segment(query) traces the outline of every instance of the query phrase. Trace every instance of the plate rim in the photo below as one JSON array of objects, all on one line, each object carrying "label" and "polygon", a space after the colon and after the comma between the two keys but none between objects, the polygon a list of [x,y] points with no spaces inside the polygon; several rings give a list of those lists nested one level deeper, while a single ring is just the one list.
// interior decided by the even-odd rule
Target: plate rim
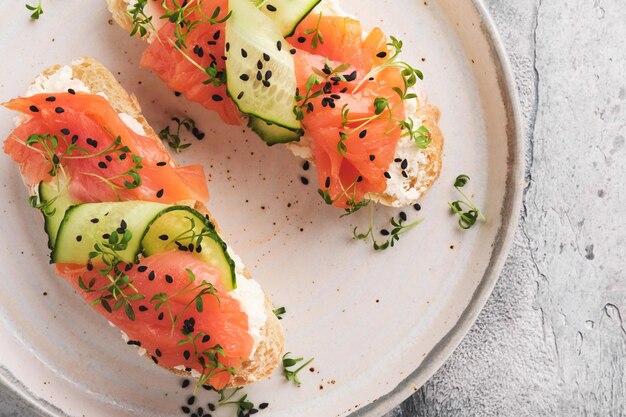
[{"label": "plate rim", "polygon": [[[506,49],[494,21],[483,0],[470,0],[480,19],[480,28],[490,47],[490,52],[494,62],[507,119],[508,168],[504,198],[505,203],[501,211],[501,224],[494,241],[494,250],[482,278],[469,303],[455,324],[428,354],[416,369],[388,393],[348,415],[348,417],[377,417],[385,414],[408,398],[427,382],[444,364],[471,329],[491,294],[499,278],[512,245],[519,222],[523,199],[523,182],[526,164],[526,147],[520,101],[515,78]],[[36,414],[47,417],[70,417],[64,411],[46,400],[37,396],[4,366],[0,364],[0,383],[11,397],[21,402],[22,406]]]}]

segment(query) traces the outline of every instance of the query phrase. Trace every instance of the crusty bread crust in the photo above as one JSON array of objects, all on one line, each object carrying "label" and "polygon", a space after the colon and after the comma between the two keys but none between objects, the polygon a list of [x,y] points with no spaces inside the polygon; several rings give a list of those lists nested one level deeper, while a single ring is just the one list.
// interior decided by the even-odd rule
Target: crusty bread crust
[{"label": "crusty bread crust", "polygon": [[[111,72],[95,59],[88,57],[84,57],[71,65],[73,77],[80,80],[94,93],[103,92],[114,109],[119,113],[123,112],[133,117],[142,124],[147,136],[151,137],[167,152],[162,142],[155,133],[141,113],[141,109],[135,97],[127,92],[119,83]],[[252,358],[243,362],[237,373],[227,385],[231,387],[242,386],[254,382],[270,375],[279,364],[284,353],[284,336],[283,329],[273,311],[273,307],[267,296],[265,300],[266,322],[262,330],[261,340]],[[219,227],[205,205],[201,202],[186,201],[185,204],[192,206],[201,213],[209,216],[211,220],[216,226],[217,232],[221,233]],[[56,65],[43,71],[42,75],[49,76],[60,70],[60,65]],[[191,377],[191,373],[175,369],[167,369],[180,376]],[[247,270],[244,273],[247,278],[251,278]]]},{"label": "crusty bread crust", "polygon": [[[429,129],[431,136],[431,144],[425,149],[419,152],[426,157],[426,163],[423,169],[425,175],[419,177],[409,177],[410,188],[418,190],[428,190],[437,179],[440,174],[442,166],[442,157],[444,138],[438,123],[440,116],[440,112],[438,108],[425,102],[418,103],[418,108],[415,114],[410,116],[416,121],[421,120],[423,125]],[[107,0],[108,7],[113,16],[113,19],[125,30],[130,33],[132,29],[132,20],[126,11],[128,4],[123,0]],[[396,197],[383,192],[369,194],[368,197],[374,201],[392,207],[398,207],[403,206]],[[304,140],[287,145],[293,151],[297,151],[298,147],[310,147],[312,142]],[[411,204],[415,203],[425,193],[421,193]],[[313,158],[305,158],[314,164]],[[294,153],[296,155],[302,152]]]}]

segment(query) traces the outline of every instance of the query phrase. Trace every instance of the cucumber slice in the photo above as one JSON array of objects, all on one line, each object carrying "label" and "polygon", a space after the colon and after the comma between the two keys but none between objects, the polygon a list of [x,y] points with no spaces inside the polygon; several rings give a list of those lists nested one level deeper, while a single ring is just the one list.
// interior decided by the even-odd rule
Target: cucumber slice
[{"label": "cucumber slice", "polygon": [[227,58],[226,62],[227,84],[228,92],[242,113],[254,116],[293,131],[300,131],[302,126],[294,114],[296,83],[294,60],[278,26],[249,0],[229,0],[229,8],[232,14],[226,23]]},{"label": "cucumber slice", "polygon": [[281,31],[284,37],[289,37],[293,34],[298,24],[311,12],[313,8],[321,2],[321,0],[256,0],[255,2],[262,12],[272,19]]},{"label": "cucumber slice", "polygon": [[53,180],[49,182],[40,182],[38,189],[39,201],[42,206],[41,210],[45,220],[44,228],[48,238],[48,247],[53,250],[59,226],[68,208],[76,203],[70,198],[66,182]]},{"label": "cucumber slice", "polygon": [[290,142],[299,141],[301,137],[301,134],[292,131],[278,125],[272,124],[253,116],[250,116],[248,126],[267,143],[268,146]]},{"label": "cucumber slice", "polygon": [[227,253],[227,245],[220,237],[215,230],[215,226],[208,219],[189,207],[173,206],[161,212],[147,230],[143,239],[143,252],[146,256],[167,251],[174,250],[193,244],[193,251],[200,260],[218,269],[224,278],[223,282],[225,289],[230,290],[236,288],[236,279],[234,262]]},{"label": "cucumber slice", "polygon": [[147,256],[168,250],[176,250],[178,246],[175,241],[180,245],[186,246],[192,242],[191,223],[194,223],[193,231],[195,235],[202,233],[203,237],[200,242],[194,238],[193,243],[200,243],[201,248],[200,252],[194,251],[201,260],[215,267],[220,271],[225,289],[230,290],[236,288],[236,277],[233,262],[226,250],[226,245],[214,230],[214,226],[196,210],[186,206],[174,206],[157,203],[137,201],[128,202],[98,203],[79,204],[68,209],[61,223],[51,257],[53,263],[88,264],[89,254],[97,243],[108,239],[107,235],[120,228],[132,231],[132,237],[125,250],[116,252],[122,262],[135,262],[141,252]]}]

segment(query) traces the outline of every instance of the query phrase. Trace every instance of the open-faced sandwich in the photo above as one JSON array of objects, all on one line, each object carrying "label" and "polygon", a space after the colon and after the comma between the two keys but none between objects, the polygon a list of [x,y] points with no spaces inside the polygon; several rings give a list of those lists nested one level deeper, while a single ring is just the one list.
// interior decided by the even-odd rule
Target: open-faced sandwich
[{"label": "open-faced sandwich", "polygon": [[332,2],[314,0],[106,0],[115,20],[130,33],[149,42],[140,64],[153,69],[170,88],[216,112],[229,124],[247,123],[268,144],[287,143],[293,153],[317,165],[319,192],[327,203],[353,211],[372,201],[395,207],[404,207],[415,203],[440,175],[443,139],[438,126],[439,110],[427,104],[424,94],[416,87],[422,73],[401,59],[402,42],[375,28],[366,33],[357,20],[344,16]]},{"label": "open-faced sandwich", "polygon": [[197,166],[179,167],[173,161],[141,114],[137,103],[102,65],[90,58],[83,58],[67,66],[54,66],[37,77],[24,96],[7,102],[3,106],[21,113],[16,128],[4,142],[4,151],[16,161],[31,195],[30,203],[41,211],[45,219],[45,229],[57,273],[71,284],[81,296],[110,322],[121,329],[124,339],[157,364],[179,374],[198,378],[198,385],[209,385],[217,389],[247,384],[269,375],[280,362],[284,341],[281,327],[258,283],[249,277],[240,259],[222,239],[216,223],[203,204],[209,196],[202,167]]}]

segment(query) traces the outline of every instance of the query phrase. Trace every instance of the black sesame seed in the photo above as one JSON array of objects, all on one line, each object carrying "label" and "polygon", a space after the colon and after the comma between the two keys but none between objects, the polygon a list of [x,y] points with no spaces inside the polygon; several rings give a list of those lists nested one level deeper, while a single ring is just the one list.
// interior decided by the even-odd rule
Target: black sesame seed
[{"label": "black sesame seed", "polygon": [[241,50],[241,54],[243,58],[245,58],[249,55],[248,54],[246,50],[242,48]]},{"label": "black sesame seed", "polygon": [[[161,351],[157,348],[155,351],[155,353],[157,357],[161,357],[162,355]],[[140,308],[141,310],[141,307]]]},{"label": "black sesame seed", "polygon": [[359,137],[362,139],[366,137],[367,133],[367,130],[365,129],[363,130],[359,133]]},{"label": "black sesame seed", "polygon": [[92,218],[90,221],[95,224],[99,222],[99,219],[97,218]]},{"label": "black sesame seed", "polygon": [[46,98],[45,101],[49,102],[53,102],[56,101],[56,97],[52,96],[50,96]]},{"label": "black sesame seed", "polygon": [[301,36],[302,37],[298,37],[297,41],[300,43],[302,43],[306,42],[306,38]]},{"label": "black sesame seed", "polygon": [[330,177],[327,177],[325,181],[325,187],[328,188],[330,187],[331,181]]},{"label": "black sesame seed", "polygon": [[270,405],[266,402],[259,404],[259,409],[263,410],[264,409],[268,407]]},{"label": "black sesame seed", "polygon": [[306,171],[309,170],[310,166],[310,165],[309,161],[305,161],[303,164],[302,168]]},{"label": "black sesame seed", "polygon": [[158,320],[163,320],[164,316],[164,312],[160,312],[158,316]]},{"label": "black sesame seed", "polygon": [[107,168],[107,164],[105,162],[101,161],[98,163],[98,167],[102,168],[100,169],[105,169]]},{"label": "black sesame seed", "polygon": [[183,353],[184,358],[187,360],[189,360],[190,356],[190,352],[187,350],[186,349]]},{"label": "black sesame seed", "polygon": [[79,137],[77,135],[73,135],[71,139],[71,143],[74,144],[78,141]]},{"label": "black sesame seed", "polygon": [[151,271],[148,276],[148,278],[151,282],[152,281],[155,279],[156,275],[154,271]]},{"label": "black sesame seed", "polygon": [[127,345],[130,345],[141,346],[141,343],[139,341],[129,340],[128,342],[127,340]]},{"label": "black sesame seed", "polygon": [[300,177],[300,179],[303,185],[307,185],[309,184],[309,180],[305,177]]},{"label": "black sesame seed", "polygon": [[36,106],[32,105],[28,108],[33,112],[39,112],[39,110]]},{"label": "black sesame seed", "polygon": [[370,161],[374,161],[376,157],[374,157],[376,156],[372,154],[370,155],[369,156]]},{"label": "black sesame seed", "polygon": [[221,34],[220,30],[217,30],[213,35],[213,39],[216,40],[218,40],[219,39]]},{"label": "black sesame seed", "polygon": [[214,404],[210,403],[207,404],[207,405],[210,411],[215,411],[216,407]]},{"label": "black sesame seed", "polygon": [[112,162],[113,159],[111,155],[106,155],[105,158],[108,162]]},{"label": "black sesame seed", "polygon": [[190,385],[190,381],[187,379],[183,379],[182,384],[181,383],[182,388],[186,388]]},{"label": "black sesame seed", "polygon": [[212,46],[216,45],[217,43],[216,41],[212,40],[210,41],[209,42],[208,40],[207,45]]},{"label": "black sesame seed", "polygon": [[76,93],[74,89],[71,88],[67,90],[69,94],[75,95]]},{"label": "black sesame seed", "polygon": [[82,240],[82,236],[81,235],[77,235],[76,237],[76,241],[79,242],[83,241]]},{"label": "black sesame seed", "polygon": [[159,236],[159,239],[165,241],[169,239],[169,236],[165,234],[163,234]]},{"label": "black sesame seed", "polygon": [[155,364],[158,364],[158,360],[155,356],[151,356],[151,358]]},{"label": "black sesame seed", "polygon": [[133,264],[132,263],[128,263],[125,267],[124,269],[126,273],[127,272],[129,271],[133,268]]},{"label": "black sesame seed", "polygon": [[120,223],[120,228],[125,230],[127,228],[127,224],[125,220],[123,218]]},{"label": "black sesame seed", "polygon": [[87,263],[86,267],[88,271],[92,271],[94,267],[93,268],[93,264],[89,263]]},{"label": "black sesame seed", "polygon": [[263,69],[263,64],[261,60],[258,60],[257,63],[257,67],[259,70]]},{"label": "black sesame seed", "polygon": [[196,411],[198,415],[198,416],[202,416],[204,415],[204,411],[202,407],[198,407],[197,411]]},{"label": "black sesame seed", "polygon": [[271,61],[270,60],[270,56],[267,53],[263,53],[263,59],[267,62]]},{"label": "black sesame seed", "polygon": [[204,52],[203,48],[198,45],[195,45],[193,49],[193,51],[197,56],[201,58],[204,56]]},{"label": "black sesame seed", "polygon": [[190,396],[187,400],[187,404],[189,405],[193,405],[195,402],[195,396]]},{"label": "black sesame seed", "polygon": [[190,413],[190,411],[189,407],[185,406],[182,406],[181,409],[183,412],[183,413],[188,414]]},{"label": "black sesame seed", "polygon": [[289,50],[290,54],[295,55],[297,51],[296,50],[295,48]]},{"label": "black sesame seed", "polygon": [[225,45],[225,49],[227,53],[230,49],[230,44],[228,41]]},{"label": "black sesame seed", "polygon": [[266,71],[265,76],[265,80],[269,80],[272,76],[272,72],[273,71],[270,70]]},{"label": "black sesame seed", "polygon": [[403,221],[406,221],[407,220],[407,216],[405,212],[401,212],[400,211],[399,216]]},{"label": "black sesame seed", "polygon": [[258,71],[256,77],[257,80],[260,81],[261,81],[263,76],[262,75],[261,71]]},{"label": "black sesame seed", "polygon": [[279,41],[277,41],[277,50],[280,51],[281,51],[282,47],[282,43],[279,39]]},{"label": "black sesame seed", "polygon": [[202,342],[205,343],[209,342],[210,338],[210,336],[208,335],[204,335],[202,339]]},{"label": "black sesame seed", "polygon": [[212,99],[217,102],[219,102],[223,100],[223,97],[221,95],[215,94],[213,96],[212,94]]},{"label": "black sesame seed", "polygon": [[165,190],[161,189],[157,191],[156,196],[157,198],[161,198],[163,196],[164,192],[164,191]]},{"label": "black sesame seed", "polygon": [[413,207],[416,211],[420,211],[421,209],[421,205],[418,203],[417,203],[413,205]]},{"label": "black sesame seed", "polygon": [[249,75],[245,74],[241,74],[239,78],[243,81],[248,81],[249,79]]},{"label": "black sesame seed", "polygon": [[381,235],[386,236],[390,235],[390,232],[388,230],[384,229],[383,228],[380,232]]},{"label": "black sesame seed", "polygon": [[64,128],[60,130],[62,134],[67,135],[71,134],[70,133],[70,130],[66,128]]},{"label": "black sesame seed", "polygon": [[385,58],[387,56],[387,52],[383,51],[381,52],[379,52],[376,56],[379,58]]},{"label": "black sesame seed", "polygon": [[407,175],[406,171],[403,170],[402,172],[402,176],[405,178],[408,178],[408,173]]},{"label": "black sesame seed", "polygon": [[171,275],[167,274],[166,273],[165,278],[166,282],[170,284],[173,283],[173,277]]},{"label": "black sesame seed", "polygon": [[65,110],[61,107],[56,107],[55,110],[56,113],[59,114],[64,113]]},{"label": "black sesame seed", "polygon": [[255,408],[253,408],[247,413],[250,415],[252,415],[258,413],[259,410]]},{"label": "black sesame seed", "polygon": [[164,161],[160,161],[162,162],[158,162],[156,165],[160,167],[165,166],[168,164]]},{"label": "black sesame seed", "polygon": [[269,3],[266,7],[268,11],[273,12],[275,12],[277,10],[276,7],[270,4]]},{"label": "black sesame seed", "polygon": [[402,160],[401,158],[395,158],[394,161],[395,163],[399,163],[403,161]]},{"label": "black sesame seed", "polygon": [[103,239],[108,239],[110,238],[110,234],[108,233],[104,233],[102,236]]},{"label": "black sesame seed", "polygon": [[244,91],[242,91],[237,95],[237,99],[241,100],[240,99],[244,96]]},{"label": "black sesame seed", "polygon": [[392,176],[388,173],[390,172],[385,172],[384,175],[387,179],[390,179],[391,177]]},{"label": "black sesame seed", "polygon": [[356,180],[356,182],[357,182],[359,183],[363,181],[363,177],[362,176],[358,176]]},{"label": "black sesame seed", "polygon": [[[148,311],[148,307],[142,305],[142,306],[137,307],[139,308],[137,309],[142,312]],[[158,348],[157,351],[157,356],[162,356],[159,353]]]},{"label": "black sesame seed", "polygon": [[403,169],[407,169],[408,165],[408,163],[407,159],[404,159],[401,164],[401,168]]},{"label": "black sesame seed", "polygon": [[94,148],[96,148],[98,146],[98,142],[95,140],[91,138],[87,138],[86,141],[87,144]]},{"label": "black sesame seed", "polygon": [[179,97],[183,94],[182,93],[178,91],[174,91],[174,95],[177,97]]},{"label": "black sesame seed", "polygon": [[144,272],[148,270],[147,266],[143,265],[142,265],[137,268],[138,272]]},{"label": "black sesame seed", "polygon": [[60,159],[59,159],[58,155],[54,154],[52,160],[54,164],[58,164],[60,163]]},{"label": "black sesame seed", "polygon": [[265,86],[263,87],[269,88],[271,85],[269,81],[265,80],[263,80],[262,83]]}]

